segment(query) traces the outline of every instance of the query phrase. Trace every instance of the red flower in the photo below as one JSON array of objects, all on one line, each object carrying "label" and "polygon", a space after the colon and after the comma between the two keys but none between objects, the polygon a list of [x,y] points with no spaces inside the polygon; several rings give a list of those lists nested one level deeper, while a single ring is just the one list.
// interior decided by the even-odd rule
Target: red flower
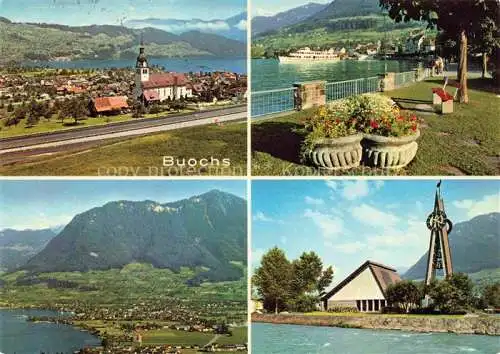
[{"label": "red flower", "polygon": [[414,125],[411,127],[412,131],[416,131],[417,130],[417,126],[415,125]]},{"label": "red flower", "polygon": [[336,123],[339,124],[340,124],[340,120],[338,119],[336,119]]},{"label": "red flower", "polygon": [[397,121],[404,121],[405,118],[403,116],[399,116],[397,119]]},{"label": "red flower", "polygon": [[414,115],[412,115],[411,120],[412,121],[416,121],[417,119],[418,118]]},{"label": "red flower", "polygon": [[376,129],[380,126],[379,125],[376,121],[371,120],[373,121],[370,121],[370,124],[371,128]]}]

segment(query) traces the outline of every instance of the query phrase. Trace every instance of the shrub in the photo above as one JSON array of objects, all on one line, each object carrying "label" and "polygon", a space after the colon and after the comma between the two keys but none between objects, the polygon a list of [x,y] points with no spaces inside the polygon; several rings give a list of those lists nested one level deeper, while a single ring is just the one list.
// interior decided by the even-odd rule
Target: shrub
[{"label": "shrub", "polygon": [[340,313],[357,313],[359,312],[357,308],[356,307],[348,306],[343,306],[337,305],[339,306],[335,306],[328,308],[327,312]]}]

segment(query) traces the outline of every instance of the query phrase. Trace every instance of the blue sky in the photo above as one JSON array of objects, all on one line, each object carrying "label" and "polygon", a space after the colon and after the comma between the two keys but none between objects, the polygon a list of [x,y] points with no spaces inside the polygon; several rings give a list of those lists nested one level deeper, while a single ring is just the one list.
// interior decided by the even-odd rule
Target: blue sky
[{"label": "blue sky", "polygon": [[[426,218],[433,208],[436,180],[391,180],[323,181],[319,180],[295,181],[253,181],[252,186],[252,266],[258,266],[263,253],[276,245],[285,251],[289,259],[296,259],[302,252],[312,250],[319,254],[325,265],[332,265],[335,269],[334,284],[341,280],[368,259],[398,268],[412,266],[428,248],[429,232],[425,224]],[[500,181],[488,180],[445,180],[441,188],[447,214],[454,224],[468,220],[475,216],[495,211],[500,212]]]},{"label": "blue sky", "polygon": [[332,0],[315,0],[311,1],[297,0],[252,0],[252,10],[251,12],[253,16],[270,16],[275,14],[281,12],[297,7],[305,5],[312,2],[322,4],[326,4],[332,2]]},{"label": "blue sky", "polygon": [[151,18],[190,19],[195,18],[204,20],[225,19],[246,11],[246,0],[192,0],[188,1],[180,0],[0,0],[0,15],[16,22],[41,22],[73,25],[108,24],[117,25],[128,20]]},{"label": "blue sky", "polygon": [[74,215],[104,204],[110,201],[123,200],[141,201],[147,199],[162,203],[169,202],[201,194],[213,189],[217,189],[237,195],[246,199],[246,181],[204,181],[200,180],[186,181],[156,181],[146,180],[128,181],[122,180],[116,181],[88,180],[84,181],[74,180],[26,180],[22,181],[10,180],[1,180],[0,185],[0,197],[3,206],[0,210],[0,230],[5,228],[24,229],[30,228],[35,229],[59,226],[68,223]]}]

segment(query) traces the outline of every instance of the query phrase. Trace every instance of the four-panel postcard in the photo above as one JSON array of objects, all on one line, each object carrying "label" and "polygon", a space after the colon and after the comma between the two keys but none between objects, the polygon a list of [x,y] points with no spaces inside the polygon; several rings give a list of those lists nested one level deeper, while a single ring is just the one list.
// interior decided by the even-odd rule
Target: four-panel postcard
[{"label": "four-panel postcard", "polygon": [[500,354],[500,0],[145,0],[0,0],[0,354],[200,354],[206,352],[254,354]]}]

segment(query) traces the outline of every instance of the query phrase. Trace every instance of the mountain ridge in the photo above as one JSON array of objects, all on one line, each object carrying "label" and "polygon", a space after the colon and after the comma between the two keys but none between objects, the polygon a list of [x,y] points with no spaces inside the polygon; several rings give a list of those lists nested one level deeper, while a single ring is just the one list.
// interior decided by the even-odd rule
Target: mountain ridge
[{"label": "mountain ridge", "polygon": [[[499,255],[500,245],[500,238],[498,232],[500,221],[500,213],[496,212],[477,216],[467,221],[461,222],[454,225],[453,229],[449,236],[452,262],[454,272],[475,273],[483,270],[500,268],[500,259]],[[409,268],[402,276],[407,279],[424,279],[427,265],[427,258],[428,252],[425,252],[416,263]]]},{"label": "mountain ridge", "polygon": [[0,22],[0,40],[3,44],[0,48],[0,62],[34,60],[56,60],[63,58],[72,60],[111,59],[127,59],[137,56],[139,44],[142,39],[148,47],[148,55],[154,57],[184,57],[205,56],[228,57],[244,56],[246,52],[246,46],[244,42],[231,39],[215,34],[198,32],[196,36],[185,36],[171,33],[152,27],[136,29],[113,25],[69,26],[65,25],[41,23],[14,23],[6,20]]},{"label": "mountain ridge", "polygon": [[76,215],[71,221],[44,249],[31,259],[21,269],[36,273],[55,272],[101,270],[119,268],[134,262],[147,263],[159,268],[167,268],[177,272],[181,267],[204,267],[209,269],[192,282],[199,282],[207,279],[215,281],[240,279],[241,275],[241,267],[236,266],[231,262],[246,262],[246,202],[243,198],[216,190],[174,202],[162,203],[151,201],[113,201]]}]

